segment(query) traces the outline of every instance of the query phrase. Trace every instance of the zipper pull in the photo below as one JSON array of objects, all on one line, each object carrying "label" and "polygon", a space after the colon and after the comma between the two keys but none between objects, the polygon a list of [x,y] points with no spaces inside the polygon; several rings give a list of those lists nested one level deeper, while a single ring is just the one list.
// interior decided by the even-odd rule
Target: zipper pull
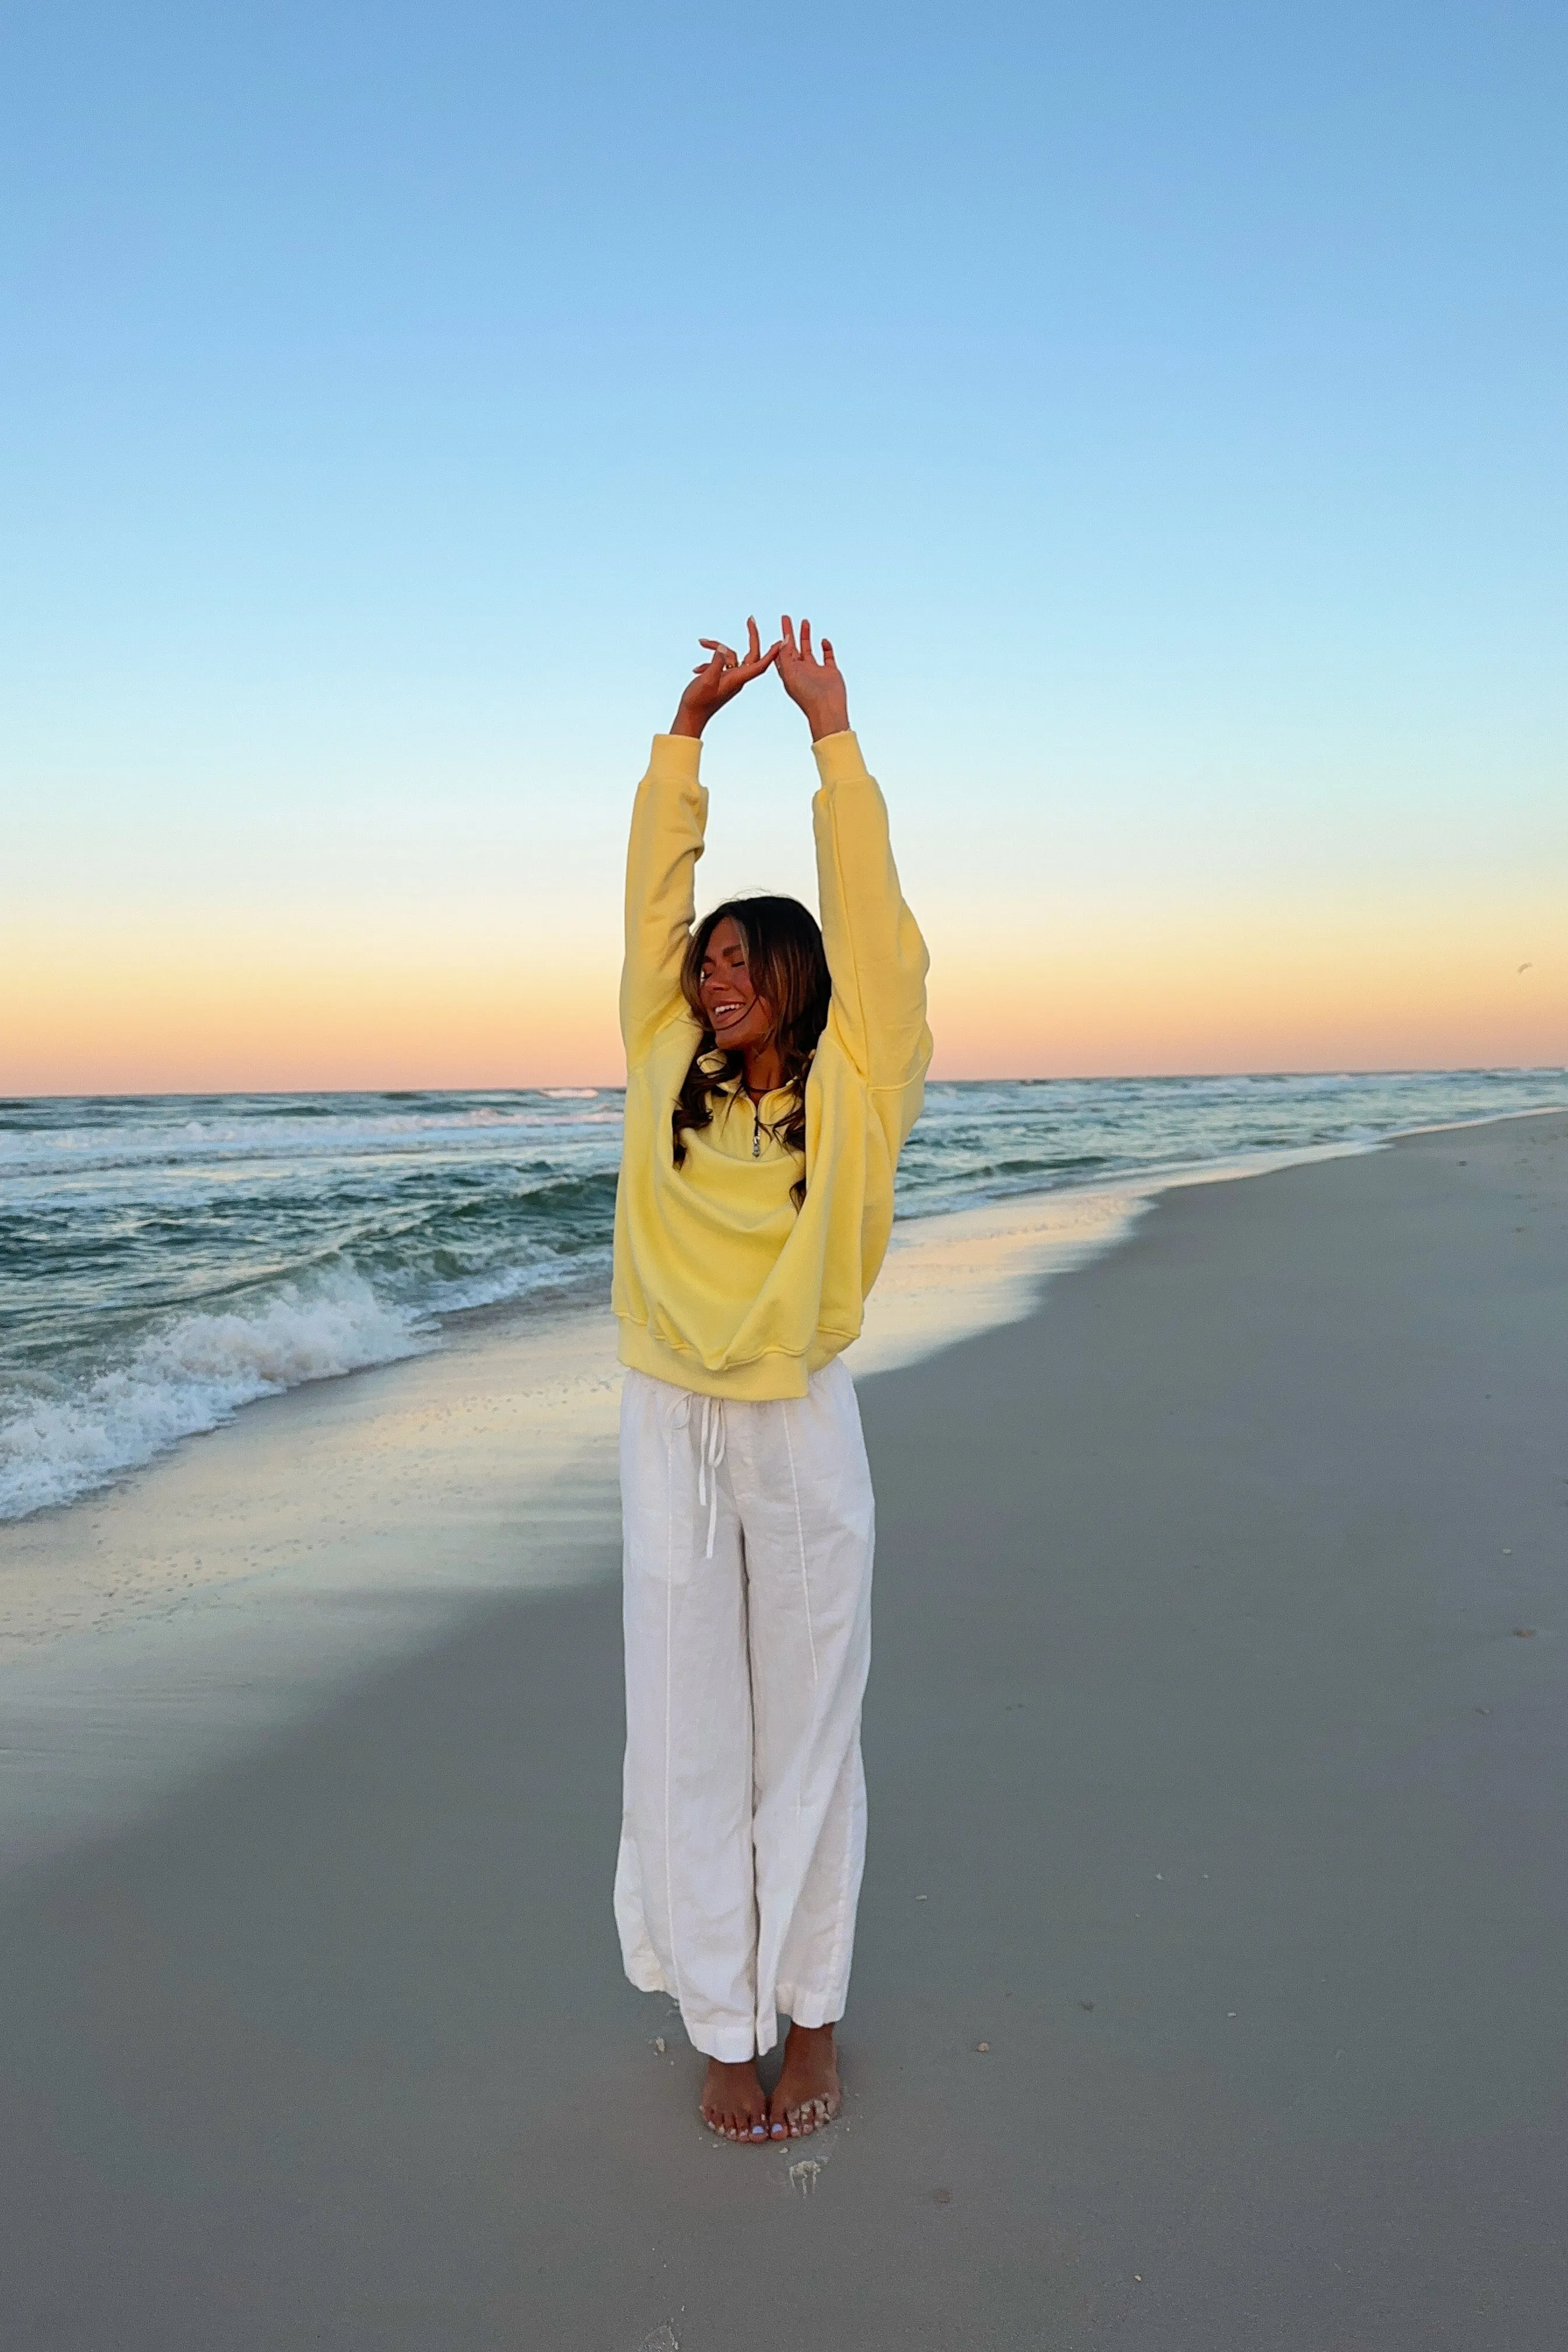
[{"label": "zipper pull", "polygon": [[753,1140],[752,1156],[755,1160],[760,1158],[760,1107],[753,1097]]}]

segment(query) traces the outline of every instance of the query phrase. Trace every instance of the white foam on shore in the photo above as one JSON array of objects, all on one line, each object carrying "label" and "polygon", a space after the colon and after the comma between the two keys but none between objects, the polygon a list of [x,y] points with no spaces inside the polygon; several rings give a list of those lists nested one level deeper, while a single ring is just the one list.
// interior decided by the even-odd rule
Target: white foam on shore
[{"label": "white foam on shore", "polygon": [[104,1372],[69,1398],[37,1398],[0,1423],[0,1520],[71,1501],[129,1469],[141,1466],[184,1438],[215,1429],[246,1404],[307,1383],[421,1353],[433,1345],[410,1314],[379,1300],[363,1278],[342,1272],[313,1286],[278,1293],[253,1312],[193,1313],[150,1335],[124,1365]]}]

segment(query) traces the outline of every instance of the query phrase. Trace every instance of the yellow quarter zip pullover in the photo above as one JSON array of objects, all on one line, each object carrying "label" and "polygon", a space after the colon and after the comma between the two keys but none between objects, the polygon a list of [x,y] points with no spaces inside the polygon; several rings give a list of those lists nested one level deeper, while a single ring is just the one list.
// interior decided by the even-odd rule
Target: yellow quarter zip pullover
[{"label": "yellow quarter zip pullover", "polygon": [[694,919],[694,869],[703,847],[708,795],[699,782],[700,740],[658,734],[634,806],[627,866],[621,1018],[627,1064],[624,1149],[617,1192],[613,1290],[622,1363],[701,1393],[752,1401],[804,1395],[808,1377],[859,1334],[864,1299],[879,1269],[891,1229],[895,1163],[919,1110],[932,1045],[925,1016],[926,948],[898,884],[884,802],[850,730],[815,743],[820,786],[813,803],[821,920],[832,985],[829,1016],[806,1083],[805,1202],[798,1213],[790,1196],[803,1164],[768,1132],[785,1107],[776,1096],[754,1108],[738,1085],[715,1104],[712,1125],[687,1132],[685,1163],[674,1165],[670,1116],[702,1031],[680,991],[680,972]]}]

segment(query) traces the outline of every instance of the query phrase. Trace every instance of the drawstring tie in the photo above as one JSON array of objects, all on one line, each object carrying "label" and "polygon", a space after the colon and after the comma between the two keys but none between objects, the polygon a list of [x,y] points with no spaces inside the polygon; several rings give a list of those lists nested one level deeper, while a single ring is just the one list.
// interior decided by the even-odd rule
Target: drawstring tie
[{"label": "drawstring tie", "polygon": [[725,1454],[726,1438],[722,1402],[715,1397],[704,1396],[699,1456],[699,1504],[707,1503],[709,1516],[705,1558],[713,1558],[719,1497],[717,1470]]},{"label": "drawstring tie", "polygon": [[[721,1398],[703,1396],[698,1461],[698,1498],[700,1507],[707,1507],[708,1521],[705,1558],[711,1559],[714,1553],[719,1497],[717,1472],[726,1452],[726,1433]],[[677,1409],[677,1425],[683,1428],[689,1425],[691,1399],[689,1393]]]}]

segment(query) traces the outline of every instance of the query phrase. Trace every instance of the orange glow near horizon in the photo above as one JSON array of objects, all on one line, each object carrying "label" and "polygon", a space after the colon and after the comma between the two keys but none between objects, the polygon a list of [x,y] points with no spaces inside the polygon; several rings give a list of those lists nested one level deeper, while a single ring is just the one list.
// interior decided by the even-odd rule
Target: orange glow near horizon
[{"label": "orange glow near horizon", "polygon": [[1000,958],[954,940],[952,962],[934,979],[932,1023],[939,1038],[938,1076],[1140,1075],[1282,1070],[1559,1066],[1568,1061],[1568,957],[1561,951],[1567,923],[1541,915],[1533,934],[1558,952],[1521,958],[1514,944],[1518,920],[1436,919],[1423,908],[1326,921],[1321,915],[1273,910],[1252,918],[1165,915],[1142,923],[1085,924],[1076,937],[1056,933],[1047,945]]},{"label": "orange glow near horizon", "polygon": [[[1361,920],[1187,913],[1158,922],[1085,919],[1026,949],[932,925],[931,1016],[938,1077],[1147,1075],[1205,1071],[1561,1065],[1568,1060],[1568,954],[1543,908],[1526,930],[1540,952],[1520,954],[1521,918],[1436,921],[1426,908]],[[132,935],[66,938],[54,927],[29,939],[14,933],[0,952],[0,1089],[12,1095],[458,1087],[620,1082],[612,939],[595,940],[591,960],[520,954],[485,938],[460,950],[426,942],[377,951],[372,944],[184,936],[176,948]]]}]

